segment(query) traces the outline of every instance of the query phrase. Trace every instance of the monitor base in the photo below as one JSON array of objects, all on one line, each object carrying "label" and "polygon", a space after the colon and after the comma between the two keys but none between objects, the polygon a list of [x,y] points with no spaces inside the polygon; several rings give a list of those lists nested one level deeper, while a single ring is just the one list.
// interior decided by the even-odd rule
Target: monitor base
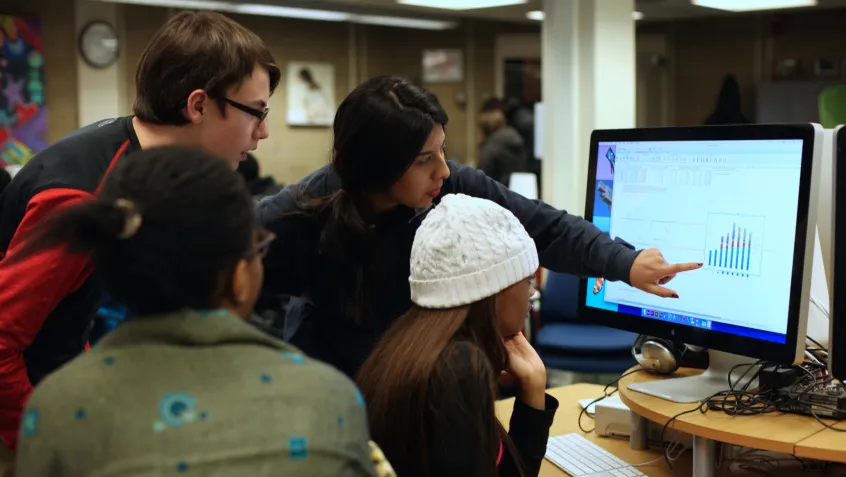
[{"label": "monitor base", "polygon": [[673,402],[682,403],[691,403],[700,402],[713,395],[730,389],[729,380],[729,373],[734,369],[731,379],[732,384],[735,390],[739,390],[749,383],[748,390],[753,390],[757,388],[757,379],[750,383],[751,379],[756,373],[756,369],[749,369],[757,360],[742,356],[709,349],[709,366],[704,373],[695,376],[665,379],[642,383],[631,383],[627,388],[631,390]]}]

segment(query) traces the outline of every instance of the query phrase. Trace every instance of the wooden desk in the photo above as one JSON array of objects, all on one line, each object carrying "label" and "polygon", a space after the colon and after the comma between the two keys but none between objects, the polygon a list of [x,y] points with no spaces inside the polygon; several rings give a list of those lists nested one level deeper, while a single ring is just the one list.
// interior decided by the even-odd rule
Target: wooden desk
[{"label": "wooden desk", "polygon": [[[846,462],[846,432],[840,432],[832,430],[826,429],[796,443],[794,454],[798,457],[837,462]],[[842,421],[834,426],[839,429],[846,429],[846,424]],[[834,425],[834,421],[830,422],[825,421],[827,424]]]},{"label": "wooden desk", "polygon": [[[828,430],[812,417],[795,414],[776,413],[748,416],[731,416],[721,412],[710,411],[706,413],[694,412],[677,417],[670,427],[698,437],[713,441],[826,461],[846,462],[846,434]],[[633,411],[644,418],[661,425],[682,412],[696,408],[697,404],[685,404],[675,403],[627,389],[628,385],[635,382],[644,382],[696,374],[700,370],[683,370],[672,376],[662,376],[643,372],[635,373],[622,379],[620,383],[620,399]],[[846,427],[842,422],[838,427]]]},{"label": "wooden desk", "polygon": [[[550,432],[550,437],[575,432],[580,432],[577,421],[581,409],[578,400],[602,396],[603,386],[590,384],[576,384],[550,389],[547,392],[559,400],[560,405]],[[639,464],[662,458],[661,452],[655,450],[639,451],[631,449],[627,440],[601,437],[591,433],[583,436],[630,464]],[[803,473],[800,463],[784,462],[775,469],[766,469],[770,477],[794,477]],[[649,465],[637,468],[650,477],[671,477],[672,474],[662,459]],[[678,460],[674,461],[674,467],[677,477],[690,477],[692,466],[691,453],[685,452]],[[513,406],[513,398],[496,402],[496,415],[507,429]],[[540,470],[540,477],[564,477],[568,475],[545,459]],[[762,473],[737,470],[731,472],[727,469],[721,469],[716,475],[720,477],[759,477]],[[582,424],[588,429],[593,427],[593,421],[585,416]],[[814,474],[817,477],[839,474],[827,472]]]},{"label": "wooden desk", "polygon": [[[550,436],[554,436],[576,432],[580,432],[577,419],[581,409],[577,401],[582,399],[602,397],[604,386],[591,384],[575,384],[551,389],[546,391],[558,400],[560,404],[550,431]],[[584,436],[625,461],[634,464],[644,463],[662,457],[660,452],[651,450],[647,451],[639,451],[631,449],[627,440],[600,437],[593,433]],[[512,411],[514,398],[496,402],[496,415],[507,429]],[[663,461],[658,461],[648,466],[638,467],[641,471],[651,477],[670,477],[671,473]],[[562,477],[568,475],[546,459],[541,466],[540,477]],[[678,477],[684,477],[690,474],[682,469],[690,469],[689,456],[685,456],[677,461],[681,472],[677,471]],[[584,417],[583,424],[587,430],[594,426],[590,418]]]},{"label": "wooden desk", "polygon": [[[824,429],[814,418],[795,414],[774,413],[749,416],[733,416],[720,412],[710,411],[706,413],[695,412],[678,417],[671,426],[676,429],[697,436],[735,445],[792,454],[796,443],[817,433]],[[629,391],[625,388],[631,383],[652,381],[699,374],[700,370],[685,370],[672,376],[662,376],[644,372],[639,372],[623,378],[620,383],[620,398],[631,410],[653,422],[663,425],[672,417],[682,412],[698,407],[697,403],[675,403],[634,391]]]}]

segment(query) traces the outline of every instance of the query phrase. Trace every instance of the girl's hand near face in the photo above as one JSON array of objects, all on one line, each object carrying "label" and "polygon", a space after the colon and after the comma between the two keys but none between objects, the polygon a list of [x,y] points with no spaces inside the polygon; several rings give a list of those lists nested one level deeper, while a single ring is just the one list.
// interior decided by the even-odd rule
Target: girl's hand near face
[{"label": "girl's hand near face", "polygon": [[518,381],[520,389],[517,396],[523,403],[540,410],[545,409],[545,393],[547,376],[545,366],[536,351],[521,332],[503,339],[509,356],[508,366],[506,371]]}]

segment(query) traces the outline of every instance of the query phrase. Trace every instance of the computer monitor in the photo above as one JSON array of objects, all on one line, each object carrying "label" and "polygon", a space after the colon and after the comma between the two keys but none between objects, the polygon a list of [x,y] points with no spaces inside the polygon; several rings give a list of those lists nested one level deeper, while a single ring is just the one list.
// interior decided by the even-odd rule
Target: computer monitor
[{"label": "computer monitor", "polygon": [[823,128],[814,124],[779,125],[721,126],[593,131],[591,140],[585,217],[613,237],[618,237],[641,249],[657,247],[669,263],[700,262],[704,268],[680,274],[666,285],[676,291],[680,298],[663,298],[643,292],[621,282],[604,282],[600,289],[593,278],[582,282],[578,313],[587,320],[629,331],[673,340],[710,349],[710,365],[703,375],[632,384],[628,388],[676,402],[695,402],[727,389],[730,371],[738,379],[757,359],[796,365],[803,360],[816,218],[816,187]]},{"label": "computer monitor", "polygon": [[830,328],[828,365],[831,375],[842,382],[846,381],[846,245],[842,246],[838,254],[838,242],[846,242],[846,204],[838,202],[846,201],[846,128],[838,125],[833,132],[833,142],[832,205],[832,231],[831,242],[832,284],[830,296],[829,321]]}]

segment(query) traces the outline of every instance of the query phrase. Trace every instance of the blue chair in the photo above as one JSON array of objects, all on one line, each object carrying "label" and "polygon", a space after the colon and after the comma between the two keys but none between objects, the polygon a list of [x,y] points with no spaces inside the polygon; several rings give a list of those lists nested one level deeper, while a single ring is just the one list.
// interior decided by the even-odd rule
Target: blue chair
[{"label": "blue chair", "polygon": [[122,305],[118,303],[106,294],[100,307],[95,314],[88,340],[91,345],[94,345],[107,334],[114,330],[119,324],[127,319],[128,315],[128,310]]},{"label": "blue chair", "polygon": [[636,338],[637,334],[585,322],[577,317],[577,309],[580,281],[579,277],[550,271],[541,295],[540,317],[541,325],[535,339],[535,347],[547,367],[568,371],[587,374],[621,373],[636,364],[631,354],[631,347]]}]

